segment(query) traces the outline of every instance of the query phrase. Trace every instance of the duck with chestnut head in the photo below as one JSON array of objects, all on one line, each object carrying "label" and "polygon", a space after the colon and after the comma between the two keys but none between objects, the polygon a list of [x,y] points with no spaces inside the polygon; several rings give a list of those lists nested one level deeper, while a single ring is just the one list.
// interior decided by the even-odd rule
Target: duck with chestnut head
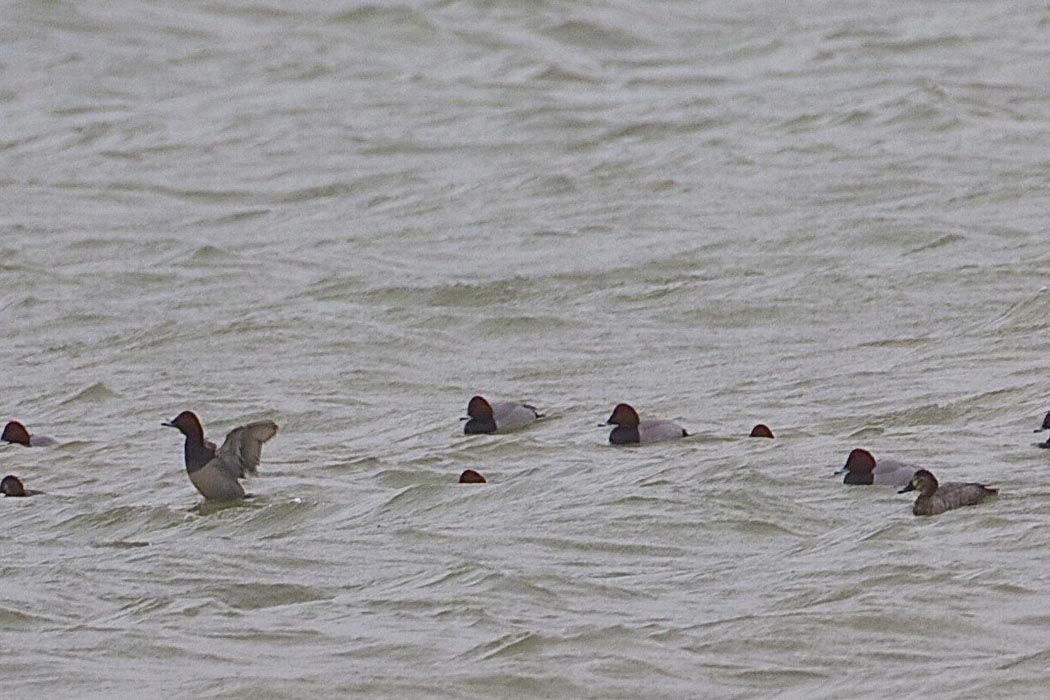
[{"label": "duck with chestnut head", "polygon": [[845,463],[835,474],[845,474],[843,482],[848,485],[876,485],[903,486],[909,483],[913,475],[920,467],[892,459],[876,459],[869,450],[858,448],[850,452]]},{"label": "duck with chestnut head", "polygon": [[543,417],[534,406],[523,403],[506,401],[496,402],[490,402],[479,394],[469,400],[467,410],[467,421],[464,427],[464,434],[481,434],[503,432],[522,428]]},{"label": "duck with chestnut head", "polygon": [[40,491],[25,489],[23,482],[16,475],[6,475],[0,482],[0,494],[6,497],[26,497],[43,494]]},{"label": "duck with chestnut head", "polygon": [[185,436],[184,453],[184,462],[190,481],[206,499],[220,501],[237,500],[245,497],[245,492],[239,481],[250,474],[255,474],[261,459],[262,445],[276,434],[278,427],[273,421],[266,420],[251,423],[235,428],[228,433],[221,447],[216,448],[215,444],[205,438],[199,418],[192,411],[184,411],[172,420],[161,425],[178,429]]},{"label": "duck with chestnut head", "polygon": [[50,446],[58,444],[57,440],[48,436],[31,434],[23,424],[17,421],[9,421],[5,426],[0,437],[0,441],[16,444],[28,447],[33,446]]},{"label": "duck with chestnut head", "polygon": [[651,418],[643,420],[631,405],[624,403],[619,403],[614,409],[605,425],[612,425],[617,426],[610,432],[609,441],[613,445],[644,444],[672,440],[688,436],[688,432],[681,426],[669,420]]}]

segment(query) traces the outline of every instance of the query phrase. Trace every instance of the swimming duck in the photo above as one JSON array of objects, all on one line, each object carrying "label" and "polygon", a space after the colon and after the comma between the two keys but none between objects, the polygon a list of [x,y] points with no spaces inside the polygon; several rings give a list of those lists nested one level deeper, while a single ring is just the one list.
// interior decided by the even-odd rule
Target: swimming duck
[{"label": "swimming duck", "polygon": [[748,437],[756,437],[773,439],[774,435],[770,428],[764,424],[756,424],[752,429]]},{"label": "swimming duck", "polygon": [[844,465],[834,474],[845,474],[843,483],[849,485],[879,485],[902,486],[910,482],[911,478],[919,467],[891,459],[881,459],[877,461],[869,451],[864,449],[855,449],[850,452]]},{"label": "swimming duck", "polygon": [[915,472],[908,485],[897,493],[903,493],[914,490],[921,492],[913,506],[913,513],[918,516],[936,515],[952,509],[979,504],[986,496],[998,495],[998,490],[978,483],[968,483],[948,482],[940,485],[932,473],[924,469]]},{"label": "swimming duck", "polygon": [[3,431],[0,435],[0,441],[23,445],[24,446],[49,446],[58,444],[56,440],[50,437],[41,435],[31,435],[23,424],[17,421],[10,421],[5,426]]},{"label": "swimming duck", "polygon": [[[1048,412],[1044,418],[1041,427],[1035,430],[1036,433],[1046,430],[1050,429],[1050,412]],[[1037,446],[1043,448],[1050,448],[1050,438],[1048,438],[1047,441],[1041,443],[1037,443]]]},{"label": "swimming duck", "polygon": [[481,396],[474,396],[469,401],[467,411],[469,419],[464,427],[464,434],[481,434],[508,431],[526,426],[541,417],[536,408],[528,404],[513,402],[499,402],[491,403]]},{"label": "swimming duck", "polygon": [[669,420],[655,419],[641,420],[636,410],[628,404],[620,403],[614,409],[605,425],[617,425],[609,434],[609,443],[614,444],[640,444],[658,442],[680,438],[688,436],[687,431],[679,425]]},{"label": "swimming duck", "polygon": [[41,491],[31,490],[25,489],[23,483],[17,476],[11,475],[6,475],[0,482],[0,492],[6,497],[25,497],[43,494]]},{"label": "swimming duck", "polygon": [[237,500],[245,497],[245,492],[239,481],[249,474],[255,474],[261,457],[262,445],[276,434],[278,427],[272,420],[259,421],[235,428],[228,433],[222,446],[216,449],[215,444],[205,439],[200,421],[192,411],[184,411],[169,422],[162,423],[163,426],[176,428],[185,436],[184,459],[187,472],[192,483],[207,500]]},{"label": "swimming duck", "polygon": [[486,483],[487,481],[484,476],[475,470],[471,469],[466,469],[461,474],[457,483]]}]

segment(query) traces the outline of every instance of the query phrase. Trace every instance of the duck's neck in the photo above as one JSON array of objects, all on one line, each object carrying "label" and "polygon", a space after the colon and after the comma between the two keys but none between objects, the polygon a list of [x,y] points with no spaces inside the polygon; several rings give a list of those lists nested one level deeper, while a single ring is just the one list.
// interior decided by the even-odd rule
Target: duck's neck
[{"label": "duck's neck", "polygon": [[931,511],[931,500],[929,495],[922,494],[917,497],[913,507],[913,513],[916,515],[928,515]]},{"label": "duck's neck", "polygon": [[473,417],[466,423],[464,430],[466,434],[478,434],[494,432],[498,428],[492,415],[487,416]]},{"label": "duck's neck", "polygon": [[215,451],[213,447],[203,439],[203,435],[188,436],[187,434],[184,447],[184,458],[186,467],[188,472],[193,472],[198,470],[207,464],[214,457]]}]

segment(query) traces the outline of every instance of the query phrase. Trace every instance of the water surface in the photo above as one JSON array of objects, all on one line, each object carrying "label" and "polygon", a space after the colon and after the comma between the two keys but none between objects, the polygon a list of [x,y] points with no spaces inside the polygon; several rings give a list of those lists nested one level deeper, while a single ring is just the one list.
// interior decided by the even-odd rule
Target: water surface
[{"label": "water surface", "polygon": [[[6,535],[0,572],[0,650],[10,697],[727,698],[1042,697],[1049,648],[1048,459],[1031,434],[1046,410],[1047,252],[1050,12],[1042,3],[678,2],[457,2],[268,4],[254,0],[154,4],[125,0],[109,3],[9,2],[0,16],[0,324],[5,385],[0,413],[63,442],[50,450],[0,446],[0,466],[48,495],[0,502]],[[212,439],[247,420],[270,418],[281,424],[244,505],[203,505],[182,471],[180,437],[159,425],[187,407],[199,412]],[[946,480],[979,480],[1002,487],[1003,495],[979,507],[919,520],[891,489],[845,489],[831,473],[854,446],[924,465]],[[686,425],[695,438],[649,448],[612,449],[598,426],[620,400]],[[535,402],[548,418],[512,436],[464,436],[459,420],[472,394]],[[745,439],[754,422],[771,424],[776,441]],[[454,483],[465,467],[488,476],[482,487]]]}]

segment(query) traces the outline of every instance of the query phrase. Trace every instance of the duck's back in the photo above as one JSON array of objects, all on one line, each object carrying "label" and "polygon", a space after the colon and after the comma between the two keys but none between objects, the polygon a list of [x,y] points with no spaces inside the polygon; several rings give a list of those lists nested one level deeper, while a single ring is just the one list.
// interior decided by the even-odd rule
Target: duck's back
[{"label": "duck's back", "polygon": [[262,445],[276,434],[278,427],[273,421],[264,420],[236,428],[229,432],[223,444],[215,453],[215,458],[208,464],[220,469],[234,479],[242,478],[249,474],[255,474],[261,459]]},{"label": "duck's back", "polygon": [[912,477],[920,468],[894,459],[879,459],[873,473],[873,485],[890,485],[900,487],[905,486],[911,481]]},{"label": "duck's back", "polygon": [[998,489],[988,487],[978,483],[967,483],[950,482],[939,485],[935,493],[928,498],[920,498],[916,500],[913,511],[917,515],[937,515],[952,509],[979,504],[986,497],[998,494]]},{"label": "duck's back", "polygon": [[537,410],[532,406],[525,404],[513,402],[494,402],[492,406],[494,419],[499,431],[511,430],[523,427],[535,421],[538,416]]},{"label": "duck's back", "polygon": [[683,427],[669,420],[657,419],[641,420],[638,427],[639,442],[643,443],[656,442],[681,438],[687,436],[687,433]]}]

